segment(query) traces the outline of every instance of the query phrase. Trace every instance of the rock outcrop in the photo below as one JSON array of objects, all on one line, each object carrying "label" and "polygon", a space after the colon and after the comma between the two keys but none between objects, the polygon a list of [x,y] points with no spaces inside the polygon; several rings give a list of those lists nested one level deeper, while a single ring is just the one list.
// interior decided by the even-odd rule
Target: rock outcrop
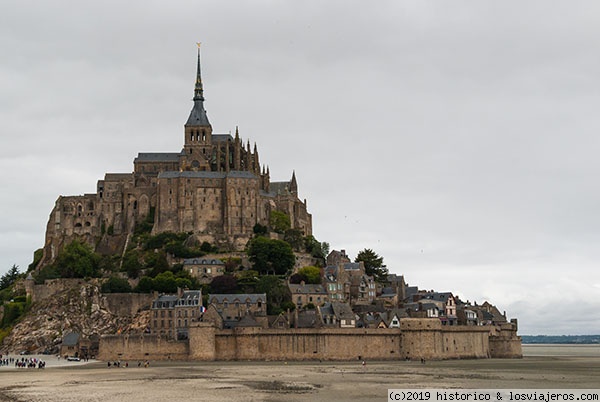
[{"label": "rock outcrop", "polygon": [[[127,294],[102,294],[96,284],[82,281],[75,282],[56,293],[33,303],[30,309],[14,327],[9,336],[5,338],[0,350],[4,353],[18,353],[24,351],[32,353],[58,353],[63,336],[70,332],[78,332],[82,338],[87,338],[93,335],[99,335],[125,333],[143,333],[149,325],[149,303],[139,303],[140,298],[151,299],[151,295]],[[119,306],[127,305],[132,306],[129,302],[132,297],[136,299],[138,308],[134,311]]]}]

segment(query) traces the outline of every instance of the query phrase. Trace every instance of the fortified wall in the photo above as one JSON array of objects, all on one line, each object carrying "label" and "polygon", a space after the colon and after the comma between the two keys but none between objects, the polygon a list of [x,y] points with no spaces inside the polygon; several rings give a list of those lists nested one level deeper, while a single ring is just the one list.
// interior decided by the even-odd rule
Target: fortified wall
[{"label": "fortified wall", "polygon": [[250,327],[221,330],[208,323],[197,323],[189,329],[189,339],[184,341],[169,341],[156,335],[111,335],[101,337],[99,358],[104,360],[123,359],[129,360],[144,359],[160,360],[173,359],[208,361],[223,360],[353,360],[361,359],[378,360],[482,358],[505,357],[522,357],[520,338],[516,336],[516,329],[504,328],[503,337],[492,335],[496,327],[486,326],[442,326],[438,319],[402,319],[400,329],[319,328],[303,329],[266,329]]}]

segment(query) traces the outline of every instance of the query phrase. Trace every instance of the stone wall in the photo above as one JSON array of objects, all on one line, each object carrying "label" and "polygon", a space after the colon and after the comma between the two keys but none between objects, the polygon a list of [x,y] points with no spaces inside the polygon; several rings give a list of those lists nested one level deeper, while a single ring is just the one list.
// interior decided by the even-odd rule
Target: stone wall
[{"label": "stone wall", "polygon": [[158,335],[143,334],[145,335],[106,335],[101,338],[98,359],[107,361],[120,360],[188,360],[190,357],[188,342],[184,341],[172,341]]},{"label": "stone wall", "polygon": [[[513,330],[511,336],[490,336],[492,327],[460,326],[442,326],[438,319],[402,319],[400,329],[359,329],[355,328],[343,329],[335,328],[291,329],[238,328],[226,330],[219,330],[207,323],[198,323],[189,329],[189,340],[186,344],[190,353],[184,359],[201,360],[348,360],[367,359],[371,360],[430,359],[486,358],[493,357],[521,357],[520,340]],[[102,337],[100,349],[107,347],[114,352],[137,359],[146,358],[139,353],[150,353],[148,344],[157,349],[152,351],[154,359],[174,358],[175,353],[171,344],[167,342],[147,341],[143,335],[118,343],[119,336]],[[505,330],[506,335],[511,331]]]},{"label": "stone wall", "polygon": [[116,315],[122,317],[124,316],[133,317],[140,311],[148,309],[152,303],[154,297],[153,294],[135,293],[112,293],[108,294],[103,294],[103,300],[107,310]]}]

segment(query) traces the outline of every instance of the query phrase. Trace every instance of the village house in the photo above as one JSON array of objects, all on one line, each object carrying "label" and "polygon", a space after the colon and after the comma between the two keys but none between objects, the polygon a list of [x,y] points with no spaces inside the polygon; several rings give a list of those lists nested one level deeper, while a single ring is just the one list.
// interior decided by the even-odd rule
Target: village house
[{"label": "village house", "polygon": [[307,284],[303,281],[299,284],[288,284],[292,297],[292,301],[296,306],[299,309],[308,305],[319,306],[328,301],[328,296],[327,292],[323,286],[319,284]]},{"label": "village house", "polygon": [[184,260],[183,265],[184,270],[190,274],[190,276],[197,278],[201,284],[209,284],[215,277],[223,275],[225,272],[225,263],[219,259],[213,258],[190,258]]},{"label": "village house", "polygon": [[322,307],[319,307],[319,313],[324,327],[345,328],[356,328],[356,317],[350,306],[346,303],[332,302],[324,304]]},{"label": "village house", "polygon": [[170,338],[187,339],[188,329],[191,323],[199,320],[203,308],[201,290],[184,290],[178,289],[178,293],[174,295],[168,294],[156,295],[151,307],[150,332]]},{"label": "village house", "polygon": [[254,319],[260,318],[258,321],[262,327],[268,327],[267,314],[267,304],[266,293],[260,294],[211,294],[208,299],[209,307],[214,306],[216,311],[222,318],[224,328],[232,328],[238,326],[238,323],[247,315],[254,317]]}]

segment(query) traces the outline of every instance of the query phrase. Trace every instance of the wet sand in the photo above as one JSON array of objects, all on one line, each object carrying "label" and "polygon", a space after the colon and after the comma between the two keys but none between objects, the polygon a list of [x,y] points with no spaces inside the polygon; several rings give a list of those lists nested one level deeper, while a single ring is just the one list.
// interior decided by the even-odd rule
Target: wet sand
[{"label": "wet sand", "polygon": [[494,359],[415,362],[368,362],[364,368],[359,362],[212,362],[151,362],[148,368],[137,368],[137,362],[129,362],[129,368],[108,368],[104,362],[51,362],[55,357],[47,358],[48,366],[45,370],[0,368],[0,401],[152,401],[161,400],[236,401],[361,401],[386,400],[387,388],[490,388],[499,389],[532,388],[598,388],[600,375],[600,346],[524,346],[524,359]]}]

